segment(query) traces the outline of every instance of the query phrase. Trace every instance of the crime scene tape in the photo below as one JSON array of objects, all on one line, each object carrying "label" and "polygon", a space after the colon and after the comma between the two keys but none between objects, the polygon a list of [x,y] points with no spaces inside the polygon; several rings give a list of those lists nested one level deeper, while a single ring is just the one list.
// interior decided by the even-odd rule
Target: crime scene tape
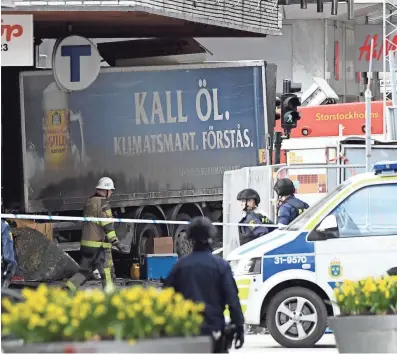
[{"label": "crime scene tape", "polygon": [[[188,221],[180,221],[162,220],[140,219],[116,218],[108,218],[86,217],[61,216],[41,215],[15,214],[0,214],[0,218],[5,219],[13,219],[36,220],[63,221],[72,221],[95,222],[99,222],[103,221],[121,223],[151,224],[170,224],[174,225],[189,224],[191,223]],[[214,222],[213,225],[216,226],[235,226],[258,227],[258,226],[265,227],[274,227],[278,228],[281,225],[269,224],[252,224],[232,223],[228,223]]]}]

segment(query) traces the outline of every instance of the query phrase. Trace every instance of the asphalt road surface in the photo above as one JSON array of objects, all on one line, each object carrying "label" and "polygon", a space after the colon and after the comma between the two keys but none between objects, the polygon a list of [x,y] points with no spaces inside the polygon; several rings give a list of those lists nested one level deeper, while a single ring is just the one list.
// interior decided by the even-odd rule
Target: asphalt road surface
[{"label": "asphalt road surface", "polygon": [[318,354],[338,353],[335,344],[334,336],[332,334],[328,334],[324,335],[322,339],[318,342],[314,348],[298,348],[294,349],[281,347],[276,341],[274,341],[270,335],[264,335],[261,334],[257,335],[245,335],[245,342],[243,348],[239,350],[232,349],[230,353],[241,354],[250,353],[273,354],[282,354],[305,353],[309,354],[313,353]]}]

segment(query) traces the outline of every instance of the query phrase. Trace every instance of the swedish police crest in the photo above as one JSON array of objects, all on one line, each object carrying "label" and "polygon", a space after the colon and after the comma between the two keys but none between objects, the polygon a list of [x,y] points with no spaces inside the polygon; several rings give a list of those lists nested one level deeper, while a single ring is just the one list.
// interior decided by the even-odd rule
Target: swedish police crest
[{"label": "swedish police crest", "polygon": [[340,260],[334,259],[330,262],[330,264],[328,268],[328,273],[331,278],[337,278],[342,276],[343,270]]}]

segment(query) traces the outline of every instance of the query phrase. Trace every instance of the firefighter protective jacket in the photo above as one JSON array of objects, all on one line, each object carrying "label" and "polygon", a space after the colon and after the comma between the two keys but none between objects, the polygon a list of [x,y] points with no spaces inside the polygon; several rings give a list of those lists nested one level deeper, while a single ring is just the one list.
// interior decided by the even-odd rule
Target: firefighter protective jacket
[{"label": "firefighter protective jacket", "polygon": [[[114,223],[111,221],[87,221],[89,222],[84,222],[81,242],[81,246],[92,247],[99,248],[97,247],[110,248],[119,242],[114,228]],[[104,197],[98,195],[94,195],[87,200],[84,209],[84,217],[112,218],[112,212],[108,200]]]}]

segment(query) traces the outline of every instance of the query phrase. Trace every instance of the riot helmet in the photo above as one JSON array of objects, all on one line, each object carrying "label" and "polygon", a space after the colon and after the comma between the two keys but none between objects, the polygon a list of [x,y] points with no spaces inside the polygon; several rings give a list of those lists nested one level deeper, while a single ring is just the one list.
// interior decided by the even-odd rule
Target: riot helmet
[{"label": "riot helmet", "polygon": [[187,237],[192,240],[195,245],[199,244],[204,245],[212,245],[213,241],[217,234],[217,230],[215,226],[214,226],[209,218],[200,216],[192,219],[192,220],[187,229]]},{"label": "riot helmet", "polygon": [[295,193],[295,187],[293,182],[288,178],[284,178],[277,180],[277,181],[274,186],[274,189],[278,196],[278,197],[289,196]]},{"label": "riot helmet", "polygon": [[[253,189],[244,189],[238,193],[237,198],[238,201],[245,202],[245,204],[242,203],[243,210],[246,211],[255,209],[255,207],[259,205],[260,201],[260,197],[258,193]],[[249,204],[250,199],[254,201],[255,205],[249,205],[250,203]]]},{"label": "riot helmet", "polygon": [[257,206],[258,205],[260,204],[260,197],[258,193],[253,189],[245,189],[241,191],[240,191],[237,196],[237,200],[240,201],[244,200],[246,201],[250,200],[254,200]]}]

